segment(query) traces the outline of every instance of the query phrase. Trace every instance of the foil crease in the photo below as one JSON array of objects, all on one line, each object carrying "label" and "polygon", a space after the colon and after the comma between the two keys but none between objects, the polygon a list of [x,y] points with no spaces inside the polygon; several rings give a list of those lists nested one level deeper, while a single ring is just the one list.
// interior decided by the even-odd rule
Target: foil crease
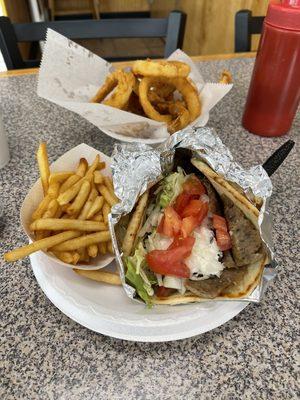
[{"label": "foil crease", "polygon": [[172,135],[169,139],[155,148],[145,144],[116,144],[112,156],[113,160],[112,167],[113,180],[116,194],[121,202],[113,207],[109,219],[109,226],[121,278],[125,291],[129,297],[135,299],[135,289],[125,282],[125,271],[122,259],[122,253],[119,247],[115,231],[115,227],[121,217],[131,212],[139,196],[152,186],[158,182],[168,173],[172,170],[175,151],[176,148],[185,148],[193,151],[193,156],[202,159],[213,169],[228,180],[238,184],[245,192],[247,196],[255,195],[261,198],[263,202],[260,211],[258,222],[261,237],[269,254],[269,264],[265,266],[260,283],[248,297],[241,299],[229,299],[225,301],[240,301],[259,302],[270,282],[276,275],[276,264],[274,257],[272,238],[272,220],[268,208],[268,201],[272,192],[272,183],[266,172],[260,164],[247,170],[234,161],[230,150],[225,146],[212,128],[207,127],[193,128],[189,127]]}]

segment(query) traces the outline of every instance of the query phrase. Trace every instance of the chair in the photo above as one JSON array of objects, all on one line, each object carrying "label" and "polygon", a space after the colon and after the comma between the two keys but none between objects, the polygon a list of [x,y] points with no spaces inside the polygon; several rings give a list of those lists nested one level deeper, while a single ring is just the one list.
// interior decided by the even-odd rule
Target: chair
[{"label": "chair", "polygon": [[249,10],[241,10],[236,13],[235,18],[235,52],[247,52],[251,51],[251,34],[258,34],[262,32],[262,29],[264,18],[263,16],[255,17],[252,16],[252,12]]},{"label": "chair", "polygon": [[[45,40],[47,28],[50,28],[71,39],[93,39],[116,38],[145,38],[158,37],[165,38],[165,42],[164,57],[168,57],[175,50],[182,47],[185,27],[186,15],[179,11],[172,11],[167,18],[147,18],[88,20],[40,22],[32,23],[18,23],[12,24],[8,17],[0,17],[0,48],[8,70],[15,69],[29,68],[39,66],[39,61],[33,60],[23,60],[18,47],[18,42],[36,42]],[[145,55],[130,57],[115,57],[107,58],[108,61],[118,61],[139,59],[148,57]],[[158,58],[159,56],[151,56],[151,58]]]}]

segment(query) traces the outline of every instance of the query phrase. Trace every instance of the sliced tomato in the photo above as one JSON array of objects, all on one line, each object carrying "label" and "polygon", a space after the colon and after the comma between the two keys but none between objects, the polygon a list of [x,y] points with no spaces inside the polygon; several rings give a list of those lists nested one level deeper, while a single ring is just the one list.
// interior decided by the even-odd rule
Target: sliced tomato
[{"label": "sliced tomato", "polygon": [[176,236],[173,241],[170,245],[167,250],[171,250],[179,246],[180,241],[180,237],[178,236]]},{"label": "sliced tomato", "polygon": [[207,215],[208,214],[209,206],[208,202],[204,202],[201,209],[198,214],[197,217],[198,217],[198,221],[199,225],[201,224],[204,219]]},{"label": "sliced tomato", "polygon": [[226,232],[228,231],[226,219],[224,217],[214,214],[213,217],[213,228],[216,230],[222,230]]},{"label": "sliced tomato", "polygon": [[154,272],[159,274],[166,275],[171,275],[186,278],[188,278],[190,274],[189,269],[183,262],[184,259],[190,255],[195,241],[195,238],[190,237],[183,239],[176,239],[178,244],[176,247],[166,250],[154,250],[150,252],[146,255],[146,259],[150,269]]},{"label": "sliced tomato", "polygon": [[192,233],[197,226],[199,226],[198,217],[198,216],[191,215],[191,216],[185,218],[184,217],[182,221],[181,232],[183,237],[186,238]]},{"label": "sliced tomato", "polygon": [[220,250],[222,251],[229,250],[232,246],[231,239],[229,234],[227,231],[219,230],[220,229],[216,230],[216,238],[217,244]]},{"label": "sliced tomato", "polygon": [[173,276],[184,278],[189,278],[190,274],[189,268],[183,263],[183,262],[179,261],[171,264],[164,264],[160,263],[153,265],[148,264],[150,268],[153,272],[164,275]]},{"label": "sliced tomato", "polygon": [[165,218],[164,225],[164,231],[169,233],[172,229],[173,234],[170,236],[175,236],[180,232],[181,226],[181,219],[177,212],[175,211],[173,207],[169,206],[166,206],[164,214]]},{"label": "sliced tomato", "polygon": [[221,251],[229,250],[232,246],[230,234],[228,233],[228,229],[226,220],[224,217],[214,214],[213,217],[213,228],[215,229],[216,235],[217,244]]},{"label": "sliced tomato", "polygon": [[[198,213],[193,215],[192,213],[193,207],[190,207],[190,211],[185,214],[192,214],[182,219],[181,232],[183,237],[186,237],[190,235],[194,230],[197,226],[201,225],[202,222],[207,215],[208,211],[208,203],[205,203],[201,202],[201,208],[199,203],[197,203],[197,207],[195,207],[195,210],[198,210]],[[194,201],[196,200],[191,200]]]},{"label": "sliced tomato", "polygon": [[200,197],[201,195],[206,193],[206,191],[205,187],[201,182],[195,175],[192,175],[184,182],[183,187],[183,191],[188,193],[192,195],[197,195]]},{"label": "sliced tomato", "polygon": [[199,200],[192,199],[186,206],[182,212],[182,216],[183,218],[186,217],[199,214],[203,207],[204,207],[205,203],[198,199]]},{"label": "sliced tomato", "polygon": [[171,288],[167,288],[163,286],[159,286],[157,290],[156,291],[156,296],[160,298],[164,298],[169,296],[171,294],[177,290]]},{"label": "sliced tomato", "polygon": [[161,234],[163,234],[164,222],[165,218],[164,215],[163,215],[157,228],[157,232]]},{"label": "sliced tomato", "polygon": [[181,216],[182,216],[181,214],[190,201],[192,197],[193,196],[186,192],[182,192],[177,196],[174,208],[177,213]]},{"label": "sliced tomato", "polygon": [[190,248],[191,251],[195,242],[195,238],[191,237],[187,237],[185,238],[177,236],[174,239],[170,246],[169,246],[167,250],[171,250],[177,247],[181,246],[185,246],[186,248]]}]

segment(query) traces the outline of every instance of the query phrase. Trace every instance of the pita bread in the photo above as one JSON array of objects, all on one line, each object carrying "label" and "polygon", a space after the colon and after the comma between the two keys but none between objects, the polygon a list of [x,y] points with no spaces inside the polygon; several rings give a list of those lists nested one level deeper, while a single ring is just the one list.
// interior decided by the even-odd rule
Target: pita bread
[{"label": "pita bread", "polygon": [[233,283],[232,285],[225,289],[223,293],[219,296],[213,299],[209,299],[195,295],[188,290],[184,295],[178,294],[171,295],[167,298],[153,298],[153,304],[168,305],[173,305],[186,304],[196,302],[200,302],[210,300],[217,301],[215,300],[234,299],[241,299],[246,297],[251,294],[260,281],[261,276],[267,259],[263,259],[263,261],[257,263],[246,267],[246,271],[243,277],[242,281],[237,284]]},{"label": "pita bread", "polygon": [[242,194],[238,191],[227,181],[213,170],[206,164],[204,162],[197,159],[192,159],[191,163],[203,173],[214,187],[219,194],[220,195],[225,194],[230,200],[234,202],[236,206],[240,208],[240,209],[251,222],[258,228],[258,221],[259,211],[257,207],[250,202],[246,196]]},{"label": "pita bread", "polygon": [[[220,196],[223,195],[227,196],[244,214],[253,224],[258,230],[258,225],[259,209],[243,194],[221,176],[219,175],[204,162],[193,158],[190,162],[205,175]],[[244,273],[237,282],[234,282],[224,289],[219,296],[212,300],[237,299],[245,298],[250,295],[255,288],[259,283],[265,266],[268,262],[268,256],[262,252],[262,259],[243,268]],[[170,305],[188,304],[189,303],[211,300],[207,298],[198,296],[187,290],[184,295],[177,293],[166,298],[153,297],[153,304]],[[137,226],[141,224],[136,223],[135,228],[136,228],[135,237],[138,231]]]},{"label": "pita bread", "polygon": [[134,245],[138,231],[140,230],[143,219],[144,214],[147,206],[149,191],[146,191],[139,199],[128,226],[126,232],[122,245],[123,254],[126,256],[130,255],[134,246]]}]

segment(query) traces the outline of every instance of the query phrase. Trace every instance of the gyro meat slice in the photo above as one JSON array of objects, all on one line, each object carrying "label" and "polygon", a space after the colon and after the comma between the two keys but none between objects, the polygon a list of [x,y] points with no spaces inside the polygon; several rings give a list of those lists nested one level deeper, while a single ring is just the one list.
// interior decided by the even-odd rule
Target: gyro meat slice
[{"label": "gyro meat slice", "polygon": [[232,241],[232,251],[235,263],[239,266],[247,265],[253,262],[259,261],[262,257],[261,247],[262,243],[258,230],[244,214],[225,194],[221,196],[224,207],[224,214],[228,223],[229,228]]}]

